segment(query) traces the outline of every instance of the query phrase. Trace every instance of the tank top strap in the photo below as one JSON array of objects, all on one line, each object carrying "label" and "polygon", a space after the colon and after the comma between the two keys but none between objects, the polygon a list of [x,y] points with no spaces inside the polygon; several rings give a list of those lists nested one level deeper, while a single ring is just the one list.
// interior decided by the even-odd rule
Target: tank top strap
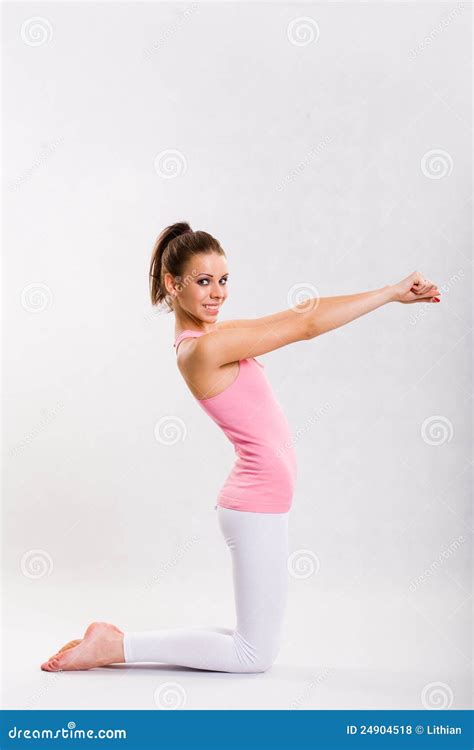
[{"label": "tank top strap", "polygon": [[204,332],[200,332],[191,330],[186,330],[179,334],[175,341],[173,345],[177,351],[177,349],[182,340],[186,338],[197,337],[204,335]]}]

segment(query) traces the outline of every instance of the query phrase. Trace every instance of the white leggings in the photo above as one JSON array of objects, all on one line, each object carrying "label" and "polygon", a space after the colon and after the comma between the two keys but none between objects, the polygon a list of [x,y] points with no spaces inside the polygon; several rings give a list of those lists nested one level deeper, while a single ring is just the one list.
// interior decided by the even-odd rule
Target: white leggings
[{"label": "white leggings", "polygon": [[206,629],[185,628],[132,632],[124,632],[124,662],[158,662],[207,670],[230,672],[263,672],[273,664],[279,650],[286,602],[288,575],[288,513],[259,513],[234,510],[216,506],[218,523],[231,553],[236,613],[236,626],[233,630],[224,628]]}]

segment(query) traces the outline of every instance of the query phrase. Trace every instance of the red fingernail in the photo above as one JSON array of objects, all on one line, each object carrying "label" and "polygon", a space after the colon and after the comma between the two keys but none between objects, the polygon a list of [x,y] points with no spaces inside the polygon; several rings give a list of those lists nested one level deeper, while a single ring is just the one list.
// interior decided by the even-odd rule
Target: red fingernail
[{"label": "red fingernail", "polygon": [[440,302],[440,298],[435,297],[433,298],[435,302]]}]

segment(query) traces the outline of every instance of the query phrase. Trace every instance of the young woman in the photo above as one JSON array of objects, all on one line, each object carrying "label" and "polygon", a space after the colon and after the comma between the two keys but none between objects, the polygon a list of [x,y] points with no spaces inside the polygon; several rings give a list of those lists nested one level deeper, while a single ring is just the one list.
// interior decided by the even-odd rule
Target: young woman
[{"label": "young woman", "polygon": [[218,524],[231,554],[237,623],[233,629],[184,628],[131,632],[103,622],[90,623],[83,638],[70,642],[40,667],[47,671],[89,669],[114,663],[157,662],[225,672],[263,672],[273,664],[280,648],[287,590],[288,522],[296,476],[296,461],[288,422],[274,394],[258,356],[300,341],[306,341],[343,325],[390,302],[410,303],[439,303],[439,288],[416,271],[396,284],[357,294],[312,299],[285,310],[259,318],[217,322],[220,310],[228,295],[227,258],[217,239],[203,231],[192,231],[188,223],[176,223],[163,230],[154,246],[150,269],[152,305],[164,302],[175,315],[175,342],[178,368],[197,403],[218,424],[235,447],[236,462],[219,493],[216,509]]}]

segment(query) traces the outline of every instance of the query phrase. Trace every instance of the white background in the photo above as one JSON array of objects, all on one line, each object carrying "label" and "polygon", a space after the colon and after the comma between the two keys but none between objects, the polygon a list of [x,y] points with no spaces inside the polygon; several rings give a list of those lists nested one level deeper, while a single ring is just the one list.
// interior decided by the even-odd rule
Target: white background
[{"label": "white background", "polygon": [[[4,115],[4,340],[3,427],[4,657],[3,704],[5,708],[156,708],[155,691],[167,681],[178,682],[187,708],[468,708],[470,704],[471,525],[470,506],[471,370],[471,6],[452,3],[37,3],[10,3],[3,6]],[[444,291],[439,305],[393,303],[328,334],[264,356],[266,372],[294,432],[299,474],[290,521],[290,551],[304,557],[305,576],[291,575],[284,643],[275,665],[266,674],[242,675],[204,672],[168,665],[117,665],[88,672],[43,673],[39,664],[97,619],[128,630],[189,626],[234,626],[230,555],[216,523],[214,504],[235,457],[231,445],[193,399],[175,365],[173,316],[153,312],[148,297],[148,270],[153,243],[164,225],[183,220],[214,235],[227,251],[230,295],[220,319],[266,315],[290,307],[299,288],[325,296],[357,293],[392,284],[418,269]],[[180,152],[166,176],[156,156],[169,149]],[[165,434],[156,429],[163,416],[178,426]]]}]

